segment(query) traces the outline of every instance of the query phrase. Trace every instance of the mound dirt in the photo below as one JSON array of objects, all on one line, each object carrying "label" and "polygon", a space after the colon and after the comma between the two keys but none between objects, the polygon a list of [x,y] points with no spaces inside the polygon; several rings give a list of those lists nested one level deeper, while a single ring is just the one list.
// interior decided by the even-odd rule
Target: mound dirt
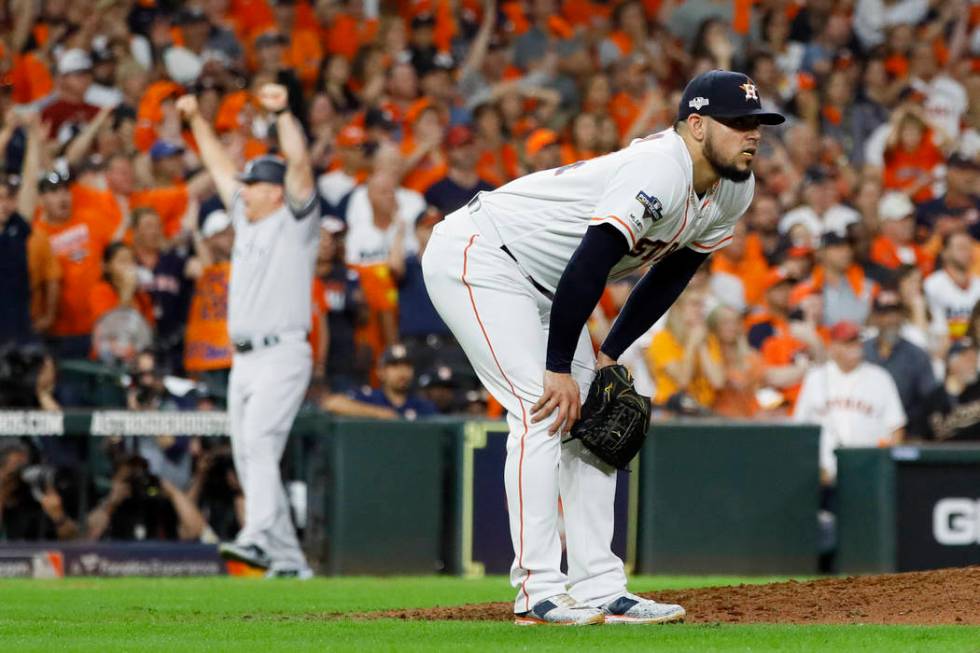
[{"label": "mound dirt", "polygon": [[[666,591],[642,594],[661,602],[678,603],[686,607],[688,623],[894,624],[938,625],[943,624],[980,625],[980,566],[964,568],[868,576],[825,579],[803,582],[792,581],[762,585],[745,585]],[[490,603],[458,606],[386,611],[356,615],[355,618],[391,618],[408,620],[499,621],[512,619],[512,605],[508,603]]]}]

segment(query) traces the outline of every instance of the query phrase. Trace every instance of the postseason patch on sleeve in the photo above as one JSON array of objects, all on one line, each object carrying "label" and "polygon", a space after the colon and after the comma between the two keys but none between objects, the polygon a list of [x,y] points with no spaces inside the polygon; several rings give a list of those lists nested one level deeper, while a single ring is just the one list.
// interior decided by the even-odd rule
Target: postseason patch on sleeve
[{"label": "postseason patch on sleeve", "polygon": [[654,222],[659,221],[663,216],[663,205],[657,198],[640,191],[636,196],[636,200],[644,207],[643,218],[649,218]]}]

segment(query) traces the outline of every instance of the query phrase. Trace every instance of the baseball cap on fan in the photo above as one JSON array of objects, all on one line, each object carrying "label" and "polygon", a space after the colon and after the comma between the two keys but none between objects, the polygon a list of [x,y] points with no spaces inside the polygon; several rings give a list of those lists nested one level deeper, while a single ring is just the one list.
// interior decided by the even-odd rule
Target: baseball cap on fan
[{"label": "baseball cap on fan", "polygon": [[830,329],[829,335],[831,342],[854,342],[860,340],[860,327],[854,323],[846,320],[835,323]]},{"label": "baseball cap on fan", "polygon": [[247,163],[243,172],[237,176],[238,180],[245,184],[259,183],[262,182],[280,185],[284,183],[286,167],[285,162],[278,157],[265,155],[254,158]]},{"label": "baseball cap on fan", "polygon": [[67,75],[71,74],[91,71],[93,66],[92,61],[88,53],[81,49],[74,48],[64,52],[58,60],[57,69],[59,75]]},{"label": "baseball cap on fan", "polygon": [[715,69],[701,74],[690,81],[684,91],[678,108],[678,120],[682,121],[693,114],[718,118],[738,118],[748,116],[756,116],[763,125],[778,125],[786,120],[781,114],[764,110],[761,105],[757,87],[750,77],[741,73]]}]

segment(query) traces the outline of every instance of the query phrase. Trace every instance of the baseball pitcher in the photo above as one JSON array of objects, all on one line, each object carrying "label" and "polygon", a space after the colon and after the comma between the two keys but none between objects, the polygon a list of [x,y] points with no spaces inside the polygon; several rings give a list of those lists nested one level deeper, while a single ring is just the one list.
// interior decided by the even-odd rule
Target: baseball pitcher
[{"label": "baseball pitcher", "polygon": [[[734,225],[752,201],[754,183],[751,168],[761,137],[760,125],[782,124],[783,116],[762,110],[755,83],[743,74],[714,70],[694,78],[684,90],[675,127],[638,140],[611,155],[534,173],[479,195],[436,227],[422,261],[426,285],[434,304],[459,341],[486,388],[507,408],[510,430],[504,474],[514,552],[511,580],[517,591],[514,607],[517,624],[661,623],[684,618],[681,606],[656,603],[629,593],[623,563],[611,551],[616,470],[634,455],[648,427],[649,404],[639,407],[627,372],[615,363],[624,350],[668,309],[709,254],[731,242]],[[648,266],[595,358],[585,324],[608,281]],[[557,507],[562,498],[569,573],[562,573]]]}]

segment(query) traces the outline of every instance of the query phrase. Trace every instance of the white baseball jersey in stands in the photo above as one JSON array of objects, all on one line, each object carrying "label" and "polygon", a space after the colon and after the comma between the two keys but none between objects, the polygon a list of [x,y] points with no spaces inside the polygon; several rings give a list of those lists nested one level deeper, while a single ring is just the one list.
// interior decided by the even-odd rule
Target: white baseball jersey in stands
[{"label": "white baseball jersey in stands", "polygon": [[742,184],[722,179],[701,199],[693,192],[692,161],[683,140],[672,128],[634,141],[630,146],[602,157],[528,175],[478,197],[481,210],[472,214],[484,237],[492,238],[495,233],[501,244],[506,245],[530,276],[552,292],[590,224],[607,223],[616,228],[629,241],[630,253],[613,268],[609,278],[619,278],[684,247],[707,253],[721,248],[730,242],[735,223],[750,205],[754,190],[754,176]]},{"label": "white baseball jersey in stands", "polygon": [[945,270],[938,270],[925,279],[924,291],[929,309],[932,316],[932,332],[938,336],[961,337],[966,335],[969,317],[975,305],[980,298],[980,278],[971,275],[969,285],[964,287],[956,283]]},{"label": "white baseball jersey in stands", "polygon": [[418,248],[414,227],[416,218],[427,208],[423,195],[409,189],[399,188],[395,190],[396,213],[397,217],[387,229],[381,230],[375,223],[366,185],[362,185],[352,191],[347,206],[346,219],[348,230],[345,242],[346,262],[355,265],[367,265],[387,262],[388,255],[398,227],[404,228],[404,245],[406,253],[416,252]]},{"label": "white baseball jersey in stands", "polygon": [[809,371],[805,376],[794,411],[794,421],[804,423],[816,423],[821,425],[820,448],[820,466],[831,478],[835,478],[837,469],[834,449],[848,447],[873,447],[892,443],[894,432],[906,425],[906,416],[894,381],[884,368],[870,363],[862,363],[848,373],[843,372],[832,360]]},{"label": "white baseball jersey in stands", "polygon": [[318,191],[330,207],[336,207],[341,201],[346,196],[356,188],[357,184],[357,180],[352,176],[341,170],[335,170],[318,176],[316,183]]}]

